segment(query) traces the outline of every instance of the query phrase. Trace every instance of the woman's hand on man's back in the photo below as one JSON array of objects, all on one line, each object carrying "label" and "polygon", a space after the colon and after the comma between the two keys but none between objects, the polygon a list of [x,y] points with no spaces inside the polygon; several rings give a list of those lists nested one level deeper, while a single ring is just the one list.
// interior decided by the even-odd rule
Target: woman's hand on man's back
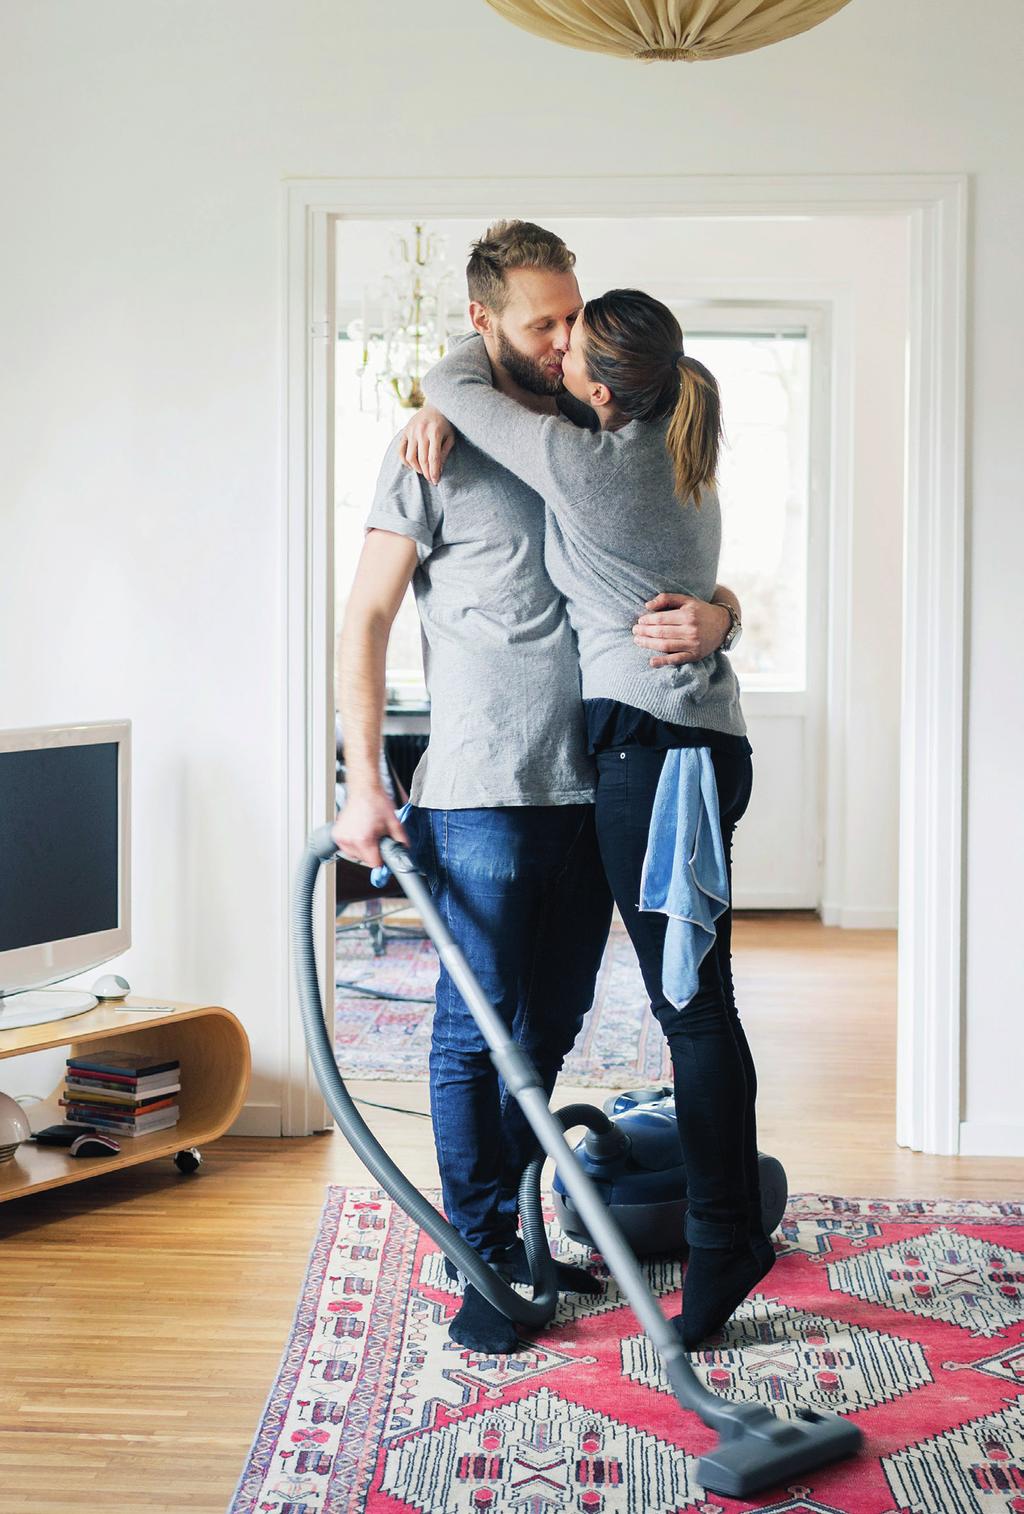
[{"label": "woman's hand on man's back", "polygon": [[429,404],[424,404],[407,423],[402,432],[399,443],[399,457],[403,464],[424,477],[434,486],[439,482],[445,463],[455,441],[455,431],[443,414]]}]

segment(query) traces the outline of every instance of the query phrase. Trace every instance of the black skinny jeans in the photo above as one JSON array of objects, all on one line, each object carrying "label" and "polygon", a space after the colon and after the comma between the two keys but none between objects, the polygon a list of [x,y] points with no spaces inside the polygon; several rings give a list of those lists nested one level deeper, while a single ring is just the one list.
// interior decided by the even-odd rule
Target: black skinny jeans
[{"label": "black skinny jeans", "polygon": [[[716,940],[700,965],[697,995],[681,1010],[668,1003],[662,991],[662,958],[667,916],[637,910],[651,812],[666,752],[649,747],[629,746],[599,751],[596,823],[602,862],[617,905],[635,948],[653,1011],[668,1039],[673,1067],[675,1102],[687,1176],[688,1204],[686,1239],[693,1245],[732,1246],[761,1229],[755,1116],[756,1076],[752,1057],[735,1006],[731,967],[731,907],[718,918]],[[731,890],[731,845],[734,830],[750,799],[752,768],[750,756],[712,751]]]}]

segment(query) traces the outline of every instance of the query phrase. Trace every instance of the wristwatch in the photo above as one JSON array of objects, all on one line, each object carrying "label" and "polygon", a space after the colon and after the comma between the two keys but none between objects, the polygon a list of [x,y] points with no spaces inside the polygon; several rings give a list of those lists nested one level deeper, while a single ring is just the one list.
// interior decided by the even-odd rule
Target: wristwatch
[{"label": "wristwatch", "polygon": [[715,599],[710,602],[720,606],[728,611],[730,618],[730,626],[718,649],[728,653],[734,648],[742,633],[742,625],[739,612],[729,603],[720,599]]}]

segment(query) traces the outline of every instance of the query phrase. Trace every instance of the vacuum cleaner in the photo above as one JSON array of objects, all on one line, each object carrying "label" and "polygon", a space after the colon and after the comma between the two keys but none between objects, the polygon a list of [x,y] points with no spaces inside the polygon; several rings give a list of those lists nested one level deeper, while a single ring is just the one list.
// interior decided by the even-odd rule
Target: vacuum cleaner
[{"label": "vacuum cleaner", "polygon": [[[408,1180],[365,1124],[342,1080],[326,1025],[316,965],[312,921],[313,895],[319,868],[339,856],[329,825],[312,833],[298,869],[293,898],[292,932],[303,1023],[310,1058],[325,1100],[354,1150],[390,1197],[430,1236],[453,1264],[492,1305],[515,1323],[538,1329],[553,1319],[557,1305],[557,1285],[542,1218],[540,1182],[545,1153],[554,1160],[567,1215],[599,1252],[656,1349],[678,1402],[719,1435],[718,1444],[698,1460],[697,1478],[703,1488],[740,1499],[857,1451],[863,1439],[858,1427],[838,1416],[802,1407],[793,1420],[783,1421],[758,1404],[728,1402],[705,1388],[695,1374],[679,1338],[655,1298],[613,1212],[566,1140],[565,1130],[581,1125],[623,1157],[622,1132],[607,1112],[585,1104],[551,1111],[539,1074],[509,1034],[434,905],[428,885],[404,847],[389,837],[381,838],[380,853],[415,909],[487,1044],[497,1072],[519,1104],[542,1149],[523,1172],[518,1199],[533,1296],[518,1293],[481,1257]],[[626,1130],[631,1150],[639,1153],[634,1131]]]},{"label": "vacuum cleaner", "polygon": [[[606,1101],[602,1109],[610,1121],[609,1131],[590,1130],[572,1152],[588,1175],[636,1256],[651,1256],[679,1250],[687,1206],[686,1174],[676,1115],[674,1093],[670,1086],[623,1092]],[[769,1237],[782,1221],[788,1196],[786,1173],[777,1158],[758,1152],[762,1229]],[[600,1250],[577,1209],[560,1173],[556,1171],[553,1188],[555,1214],[564,1232],[573,1240]]]}]

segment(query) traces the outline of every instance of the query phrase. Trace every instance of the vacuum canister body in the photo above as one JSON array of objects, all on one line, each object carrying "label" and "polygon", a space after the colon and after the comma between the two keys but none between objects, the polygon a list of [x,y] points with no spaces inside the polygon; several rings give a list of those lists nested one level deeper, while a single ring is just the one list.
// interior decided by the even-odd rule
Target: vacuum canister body
[{"label": "vacuum canister body", "polygon": [[[636,1256],[677,1253],[684,1248],[684,1222],[687,1205],[686,1175],[672,1089],[662,1088],[626,1092],[606,1101],[604,1108],[614,1127],[614,1137],[589,1132],[573,1150],[618,1223]],[[785,1171],[777,1159],[759,1152],[759,1172],[764,1232],[769,1236],[780,1224],[788,1195]],[[556,1216],[567,1236],[585,1245],[594,1244],[557,1173],[552,1191]]]}]

